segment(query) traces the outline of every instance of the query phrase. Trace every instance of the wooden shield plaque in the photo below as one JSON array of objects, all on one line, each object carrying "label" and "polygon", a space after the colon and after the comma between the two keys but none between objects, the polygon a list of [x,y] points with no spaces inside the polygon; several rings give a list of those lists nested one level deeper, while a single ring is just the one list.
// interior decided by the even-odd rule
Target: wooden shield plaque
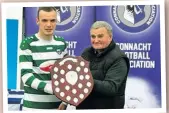
[{"label": "wooden shield plaque", "polygon": [[51,69],[52,85],[53,90],[56,97],[65,102],[72,105],[77,106],[90,94],[93,88],[93,78],[90,71],[89,66],[89,62],[88,62],[81,57],[80,56],[76,57],[70,56],[68,56],[56,61],[52,67]]}]

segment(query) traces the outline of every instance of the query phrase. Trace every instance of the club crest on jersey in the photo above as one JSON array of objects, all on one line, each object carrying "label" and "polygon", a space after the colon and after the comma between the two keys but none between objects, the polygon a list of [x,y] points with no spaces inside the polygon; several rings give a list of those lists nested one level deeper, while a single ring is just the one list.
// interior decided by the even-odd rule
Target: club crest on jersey
[{"label": "club crest on jersey", "polygon": [[62,52],[59,48],[58,50],[57,48],[56,53],[60,55]]},{"label": "club crest on jersey", "polygon": [[157,6],[155,5],[120,5],[118,6],[112,6],[111,13],[112,11],[112,17],[117,26],[123,30],[127,32],[135,33],[144,31],[145,30],[151,25],[152,25],[156,17],[157,10]]},{"label": "club crest on jersey", "polygon": [[77,24],[81,16],[82,8],[81,6],[60,6],[58,11],[57,14],[57,22],[58,20],[57,24],[56,31],[64,31],[70,29],[76,24]]}]

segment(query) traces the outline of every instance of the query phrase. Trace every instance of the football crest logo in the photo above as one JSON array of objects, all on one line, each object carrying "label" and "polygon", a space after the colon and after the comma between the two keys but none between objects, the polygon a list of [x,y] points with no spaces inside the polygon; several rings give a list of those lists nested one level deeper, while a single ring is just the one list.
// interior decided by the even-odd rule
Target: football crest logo
[{"label": "football crest logo", "polygon": [[135,33],[143,31],[147,29],[154,21],[156,17],[157,10],[157,6],[155,5],[126,5],[122,6],[113,6],[111,10],[113,19],[117,26],[121,28],[123,30],[127,32]]},{"label": "football crest logo", "polygon": [[56,31],[63,31],[73,28],[73,26],[77,24],[81,16],[82,8],[81,6],[60,6],[58,11],[57,14],[57,24]]}]

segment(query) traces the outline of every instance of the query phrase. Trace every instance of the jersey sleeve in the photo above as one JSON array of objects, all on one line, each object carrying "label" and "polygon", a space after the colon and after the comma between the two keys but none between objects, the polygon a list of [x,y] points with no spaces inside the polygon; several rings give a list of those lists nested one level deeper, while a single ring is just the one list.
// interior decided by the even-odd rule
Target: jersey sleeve
[{"label": "jersey sleeve", "polygon": [[42,80],[40,80],[34,76],[33,71],[33,61],[31,48],[30,44],[32,40],[31,38],[26,38],[21,42],[20,46],[19,59],[19,64],[21,73],[21,77],[24,84],[25,85],[26,85],[34,89],[43,91],[44,92],[51,94],[53,94],[52,85],[47,83]]}]

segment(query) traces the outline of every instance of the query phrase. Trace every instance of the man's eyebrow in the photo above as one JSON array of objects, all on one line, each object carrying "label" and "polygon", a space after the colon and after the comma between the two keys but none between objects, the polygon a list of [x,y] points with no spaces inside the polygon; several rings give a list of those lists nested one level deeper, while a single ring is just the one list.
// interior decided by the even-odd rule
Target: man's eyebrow
[{"label": "man's eyebrow", "polygon": [[103,37],[105,35],[103,34],[98,34],[96,35],[92,34],[89,36],[94,37]]},{"label": "man's eyebrow", "polygon": [[41,19],[44,20],[57,20],[55,19]]},{"label": "man's eyebrow", "polygon": [[103,36],[105,34],[98,34],[95,36]]},{"label": "man's eyebrow", "polygon": [[92,34],[89,36],[95,37],[97,35]]},{"label": "man's eyebrow", "polygon": [[105,35],[103,34],[97,34],[100,35]]},{"label": "man's eyebrow", "polygon": [[56,21],[56,19],[52,19],[49,21]]}]

